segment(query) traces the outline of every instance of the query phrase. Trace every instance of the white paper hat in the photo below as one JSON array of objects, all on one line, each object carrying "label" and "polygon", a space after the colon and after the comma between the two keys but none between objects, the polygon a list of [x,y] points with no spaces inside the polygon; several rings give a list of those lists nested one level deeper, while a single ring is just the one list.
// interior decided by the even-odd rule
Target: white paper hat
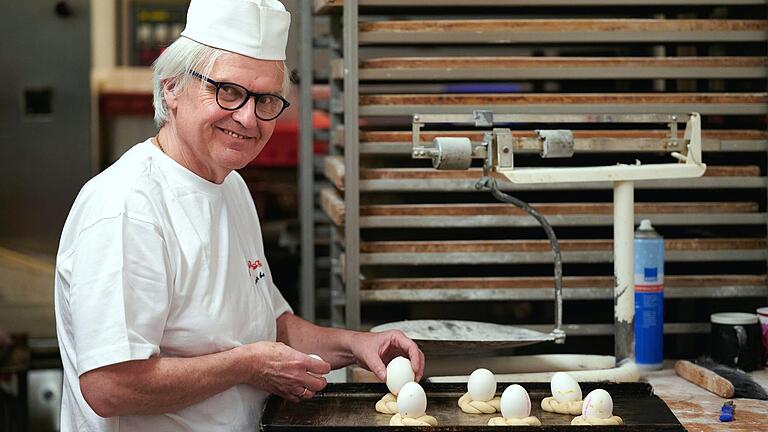
[{"label": "white paper hat", "polygon": [[257,59],[268,60],[286,60],[285,51],[290,23],[290,14],[278,0],[192,0],[188,10],[186,27],[180,35],[209,46],[233,52]]}]

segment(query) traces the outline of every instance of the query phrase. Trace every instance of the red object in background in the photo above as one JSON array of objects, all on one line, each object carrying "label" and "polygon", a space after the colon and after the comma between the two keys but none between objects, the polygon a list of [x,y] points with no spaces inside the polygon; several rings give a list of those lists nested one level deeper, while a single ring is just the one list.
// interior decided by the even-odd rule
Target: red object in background
[{"label": "red object in background", "polygon": [[[299,121],[293,118],[289,118],[282,121],[278,120],[272,136],[262,151],[254,160],[249,163],[249,166],[266,167],[296,167],[298,163]],[[328,129],[330,126],[330,120],[327,114],[321,111],[313,111],[313,129]],[[314,154],[323,154],[327,153],[328,141],[314,141]]]}]

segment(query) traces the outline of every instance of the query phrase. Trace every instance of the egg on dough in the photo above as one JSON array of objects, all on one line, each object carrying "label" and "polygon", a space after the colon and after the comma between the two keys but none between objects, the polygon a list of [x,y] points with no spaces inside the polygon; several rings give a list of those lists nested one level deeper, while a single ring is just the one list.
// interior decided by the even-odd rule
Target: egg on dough
[{"label": "egg on dough", "polygon": [[427,405],[427,401],[425,393],[422,387],[417,382],[408,382],[401,388],[396,401],[398,413],[403,417],[418,418],[425,414]]},{"label": "egg on dough", "polygon": [[602,389],[596,389],[589,393],[584,400],[582,411],[583,418],[592,418],[607,419],[612,417],[613,404],[612,399],[609,393]]},{"label": "egg on dough", "polygon": [[415,375],[410,362],[406,357],[398,356],[390,361],[386,369],[386,386],[393,395],[398,395],[401,389],[406,383],[413,382],[415,378]]},{"label": "egg on dough", "polygon": [[559,402],[563,403],[565,402],[578,401],[582,400],[582,392],[579,384],[572,376],[564,372],[558,372],[553,375],[551,382],[551,388],[552,396]]},{"label": "egg on dough", "polygon": [[468,392],[472,400],[479,401],[488,401],[494,398],[496,391],[496,382],[494,374],[487,369],[481,368],[475,370],[470,376],[468,380]]},{"label": "egg on dough", "polygon": [[504,418],[525,418],[530,416],[531,408],[531,402],[528,392],[521,386],[517,384],[514,384],[507,387],[502,394],[500,403],[501,413]]}]

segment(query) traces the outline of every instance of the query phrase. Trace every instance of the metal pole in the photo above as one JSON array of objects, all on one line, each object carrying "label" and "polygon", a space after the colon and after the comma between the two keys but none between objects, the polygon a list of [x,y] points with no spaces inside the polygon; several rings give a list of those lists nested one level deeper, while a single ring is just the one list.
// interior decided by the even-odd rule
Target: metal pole
[{"label": "metal pole", "polygon": [[615,276],[614,299],[615,356],[617,365],[634,360],[634,281],[633,270],[634,212],[634,186],[632,181],[615,181],[614,186],[614,270]]},{"label": "metal pole", "polygon": [[[344,298],[344,288],[341,279],[341,246],[339,245],[336,227],[329,219],[330,247],[330,254],[331,260],[329,278],[330,299],[329,306],[329,314],[331,326],[338,327],[344,327],[343,302],[337,302],[336,299]],[[341,100],[343,92],[341,79],[335,79],[332,74],[328,75],[330,91],[329,111],[331,119],[330,131],[335,131],[338,127],[343,126],[343,112],[339,112],[333,108]],[[333,13],[330,17],[330,36],[328,40],[331,60],[342,59],[343,55],[342,50],[343,36],[341,16]],[[328,149],[329,155],[340,155],[339,147],[331,144]]]},{"label": "metal pole", "polygon": [[345,205],[345,282],[346,304],[345,313],[346,327],[355,330],[360,329],[360,274],[359,251],[360,242],[359,221],[359,138],[358,97],[359,93],[358,82],[358,4],[357,0],[345,0],[343,8],[343,66],[344,88],[344,131],[345,191],[344,195]]},{"label": "metal pole", "polygon": [[300,304],[300,313],[303,318],[311,322],[315,322],[315,252],[314,241],[315,233],[314,210],[314,174],[313,133],[312,114],[313,110],[312,87],[314,81],[312,68],[313,62],[313,52],[312,3],[303,0],[300,4],[300,35],[301,39],[299,60],[300,94],[299,178],[299,212],[301,232]]}]

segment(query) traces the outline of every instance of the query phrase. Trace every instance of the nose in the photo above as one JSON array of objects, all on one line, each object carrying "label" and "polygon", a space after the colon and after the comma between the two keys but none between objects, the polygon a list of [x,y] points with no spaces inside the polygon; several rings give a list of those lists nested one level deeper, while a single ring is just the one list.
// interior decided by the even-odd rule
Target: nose
[{"label": "nose", "polygon": [[233,112],[232,118],[239,123],[245,128],[251,128],[255,127],[258,123],[258,119],[255,113],[255,106],[256,102],[253,97],[249,97],[246,103],[241,107]]}]

